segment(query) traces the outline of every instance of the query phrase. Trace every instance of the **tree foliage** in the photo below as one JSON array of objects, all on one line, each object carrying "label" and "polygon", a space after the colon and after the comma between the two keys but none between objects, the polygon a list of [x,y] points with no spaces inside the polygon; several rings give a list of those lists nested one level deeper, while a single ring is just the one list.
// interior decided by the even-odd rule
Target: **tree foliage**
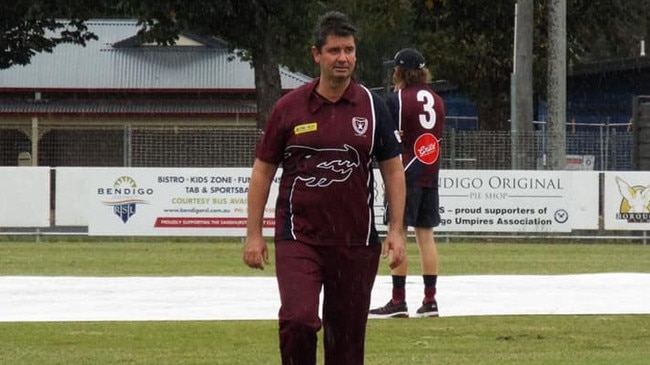
[{"label": "tree foliage", "polygon": [[386,71],[383,67],[383,61],[391,59],[398,50],[409,45],[412,40],[410,28],[411,12],[411,0],[331,0],[327,1],[311,1],[304,16],[305,22],[304,29],[297,29],[298,35],[295,44],[299,45],[299,49],[287,44],[279,50],[282,62],[293,69],[302,71],[311,76],[317,76],[318,70],[311,57],[307,52],[313,41],[312,30],[319,16],[328,11],[334,10],[341,11],[347,14],[360,31],[355,78],[370,87],[382,87],[386,80]]},{"label": "tree foliage", "polygon": [[257,0],[184,1],[180,0],[122,0],[120,11],[137,16],[142,21],[143,29],[141,35],[148,41],[157,41],[164,44],[173,44],[175,36],[183,29],[209,36],[217,36],[227,41],[233,50],[239,50],[239,56],[246,60],[250,60],[254,68],[258,100],[258,123],[261,127],[276,100],[280,97],[280,80],[278,64],[284,65],[295,71],[301,71],[310,76],[317,76],[317,69],[309,51],[312,44],[312,30],[319,16],[329,10],[340,10],[348,14],[362,31],[362,41],[356,77],[370,85],[381,86],[384,79],[382,61],[394,53],[401,40],[400,33],[404,28],[410,8],[409,0],[361,0],[357,1]]},{"label": "tree foliage", "polygon": [[143,27],[140,33],[144,40],[156,41],[162,44],[173,44],[180,31],[189,31],[207,36],[215,36],[227,41],[232,50],[237,50],[239,57],[252,63],[255,73],[256,92],[258,111],[258,124],[261,128],[273,105],[281,95],[281,80],[278,68],[278,51],[293,45],[304,26],[304,18],[296,15],[304,12],[309,2],[298,0],[214,0],[210,1],[156,0],[122,0],[120,4],[120,11],[131,14],[140,19]]},{"label": "tree foliage", "polygon": [[38,0],[16,0],[0,2],[0,30],[3,34],[0,38],[0,69],[5,69],[17,65],[26,65],[30,63],[31,57],[40,52],[51,52],[56,45],[63,43],[75,43],[83,46],[89,41],[96,39],[95,35],[89,32],[83,21],[106,5],[100,0],[60,0],[56,1]]},{"label": "tree foliage", "polygon": [[416,5],[414,22],[419,25],[414,36],[426,57],[434,78],[446,79],[459,87],[462,92],[477,101],[479,110],[479,118],[482,123],[488,120],[499,121],[507,121],[508,104],[509,78],[512,67],[512,38],[514,1],[480,2],[442,1],[414,1]]},{"label": "tree foliage", "polygon": [[[567,23],[568,51],[571,61],[575,64],[613,58],[627,58],[639,55],[639,42],[648,36],[647,29],[648,25],[647,20],[650,15],[650,1],[646,0],[625,1],[621,0],[567,0],[568,19]],[[546,24],[543,17],[539,25]]]},{"label": "tree foliage", "polygon": [[[414,31],[414,38],[427,57],[435,77],[447,80],[458,86],[461,91],[477,103],[481,129],[502,130],[508,129],[510,78],[512,68],[515,0],[490,2],[476,2],[445,0],[413,0],[414,22],[419,25]],[[633,55],[640,39],[645,36],[646,17],[650,14],[647,0],[635,1],[591,0],[567,0],[567,52],[570,64],[613,57],[629,57]],[[534,25],[534,87],[539,98],[544,98],[545,89],[548,41],[548,0],[536,0],[535,4]]]}]

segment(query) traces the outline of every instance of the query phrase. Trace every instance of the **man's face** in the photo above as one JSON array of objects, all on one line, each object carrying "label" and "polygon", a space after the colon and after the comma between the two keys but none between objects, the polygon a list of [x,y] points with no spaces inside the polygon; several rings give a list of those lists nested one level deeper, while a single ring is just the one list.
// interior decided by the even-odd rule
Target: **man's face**
[{"label": "man's face", "polygon": [[340,37],[331,35],[326,38],[326,41],[321,50],[312,47],[312,52],[315,62],[320,65],[321,78],[326,79],[336,79],[343,80],[351,77],[356,64],[356,46],[354,36]]}]

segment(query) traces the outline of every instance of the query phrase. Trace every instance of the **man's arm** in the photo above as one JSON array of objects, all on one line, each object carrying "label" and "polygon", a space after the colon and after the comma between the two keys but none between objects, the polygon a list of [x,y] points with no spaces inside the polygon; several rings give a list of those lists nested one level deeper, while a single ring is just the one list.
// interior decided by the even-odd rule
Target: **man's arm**
[{"label": "man's arm", "polygon": [[384,243],[383,256],[387,257],[389,253],[391,254],[389,267],[394,268],[401,264],[405,257],[405,240],[404,213],[406,202],[406,191],[404,167],[399,157],[395,157],[390,159],[379,162],[379,167],[385,186],[385,191],[390,211],[390,222],[388,222],[388,234]]},{"label": "man's arm", "polygon": [[277,170],[277,165],[272,164],[256,159],[253,166],[247,199],[247,236],[243,251],[243,259],[246,265],[252,268],[264,269],[264,264],[269,264],[268,252],[268,248],[262,233],[263,225],[263,217],[265,208],[268,198],[271,184]]}]

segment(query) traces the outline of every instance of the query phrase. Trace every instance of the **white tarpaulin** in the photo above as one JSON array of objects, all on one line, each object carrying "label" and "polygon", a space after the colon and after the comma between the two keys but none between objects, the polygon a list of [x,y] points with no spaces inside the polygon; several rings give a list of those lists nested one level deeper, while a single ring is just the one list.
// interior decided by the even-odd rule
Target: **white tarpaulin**
[{"label": "white tarpaulin", "polygon": [[[0,276],[0,322],[29,321],[128,321],[151,320],[238,320],[277,319],[279,300],[276,278],[271,277],[75,277]],[[650,273],[603,273],[572,275],[533,275],[441,276],[437,281],[440,316],[605,314],[650,314]],[[391,296],[391,276],[378,276],[372,294],[372,307],[383,305]],[[407,279],[407,301],[412,314],[417,308],[422,298],[422,277],[410,275]]]}]

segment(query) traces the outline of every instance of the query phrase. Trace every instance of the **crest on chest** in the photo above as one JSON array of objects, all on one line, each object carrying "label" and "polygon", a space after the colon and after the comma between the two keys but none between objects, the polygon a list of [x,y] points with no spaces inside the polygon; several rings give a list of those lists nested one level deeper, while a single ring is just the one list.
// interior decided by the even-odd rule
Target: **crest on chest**
[{"label": "crest on chest", "polygon": [[367,132],[369,123],[368,119],[364,117],[353,117],[352,120],[352,126],[354,131],[356,135],[363,135]]}]

